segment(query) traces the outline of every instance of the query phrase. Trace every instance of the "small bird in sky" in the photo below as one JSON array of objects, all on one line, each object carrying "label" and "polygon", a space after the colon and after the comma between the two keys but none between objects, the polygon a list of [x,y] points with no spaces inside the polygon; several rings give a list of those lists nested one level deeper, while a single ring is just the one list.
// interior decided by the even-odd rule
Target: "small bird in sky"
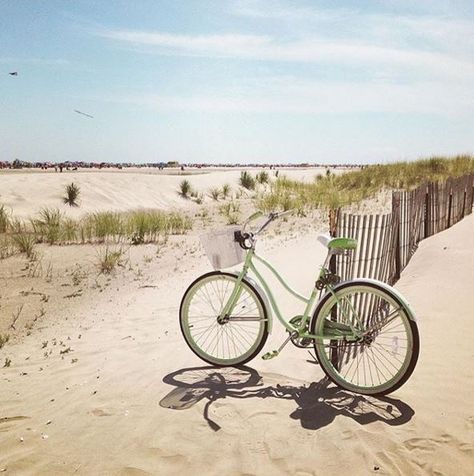
[{"label": "small bird in sky", "polygon": [[7,73],[12,76],[18,76],[18,72],[16,71],[12,72]]},{"label": "small bird in sky", "polygon": [[94,118],[94,116],[88,114],[75,109],[74,112],[78,113],[79,114],[90,118]]}]

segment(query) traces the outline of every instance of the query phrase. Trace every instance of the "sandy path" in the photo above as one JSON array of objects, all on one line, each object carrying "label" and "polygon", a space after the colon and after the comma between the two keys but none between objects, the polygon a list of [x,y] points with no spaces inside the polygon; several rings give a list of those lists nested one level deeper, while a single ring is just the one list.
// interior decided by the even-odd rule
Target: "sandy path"
[{"label": "sandy path", "polygon": [[[473,435],[474,427],[472,349],[468,336],[474,331],[472,321],[474,252],[467,239],[474,231],[474,215],[452,228],[423,242],[397,286],[409,300],[418,314],[422,346],[419,364],[410,381],[390,397],[381,399],[355,396],[324,383],[319,366],[307,362],[308,352],[288,346],[280,358],[267,362],[257,359],[244,371],[209,369],[187,349],[179,333],[177,313],[180,298],[191,279],[210,268],[202,255],[188,259],[186,269],[174,272],[159,262],[150,266],[141,282],[115,283],[98,300],[75,312],[77,317],[48,328],[39,329],[21,343],[7,347],[13,366],[0,370],[0,470],[6,467],[6,474],[278,474],[470,474],[474,453]],[[323,252],[315,242],[315,232],[298,239],[263,243],[264,255],[285,266],[284,273],[301,292],[309,289]],[[283,335],[280,329],[268,340],[267,349],[276,348]],[[314,265],[307,260],[314,250]],[[54,350],[48,358],[43,353],[49,349]],[[41,341],[49,341],[44,350]],[[7,351],[0,351],[2,360]]]}]

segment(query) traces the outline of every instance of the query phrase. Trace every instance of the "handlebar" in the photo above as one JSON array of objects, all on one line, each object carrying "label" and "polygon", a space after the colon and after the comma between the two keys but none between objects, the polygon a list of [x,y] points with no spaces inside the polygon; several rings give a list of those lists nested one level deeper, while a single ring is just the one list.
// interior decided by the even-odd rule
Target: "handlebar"
[{"label": "handlebar", "polygon": [[[268,216],[266,221],[257,231],[252,233],[254,237],[255,236],[262,232],[271,222],[277,219],[290,214],[294,213],[295,210],[288,210],[281,212],[271,212]],[[263,216],[263,214],[261,211],[257,211],[248,218],[243,224],[242,233],[244,233],[247,226],[253,221]]]},{"label": "handlebar", "polygon": [[263,212],[258,211],[251,215],[244,223],[241,231],[235,233],[235,238],[240,244],[244,249],[248,249],[252,246],[246,243],[248,239],[252,244],[253,239],[258,235],[273,221],[284,216],[286,216],[294,212],[295,210],[291,210],[281,212],[272,212],[268,215],[267,219],[260,227],[257,231],[249,233],[245,232],[247,226],[253,221],[263,216]]}]

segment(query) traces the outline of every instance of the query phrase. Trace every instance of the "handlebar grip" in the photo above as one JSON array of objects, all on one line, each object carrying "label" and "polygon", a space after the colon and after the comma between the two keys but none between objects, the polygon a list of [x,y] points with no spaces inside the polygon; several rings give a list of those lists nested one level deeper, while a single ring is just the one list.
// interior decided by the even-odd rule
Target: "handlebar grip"
[{"label": "handlebar grip", "polygon": [[295,212],[295,210],[293,209],[289,209],[291,210],[287,210],[282,212],[278,212],[277,215],[278,218],[288,215],[289,215]]},{"label": "handlebar grip", "polygon": [[257,211],[249,217],[246,221],[247,223],[261,217],[264,214],[260,211]]}]

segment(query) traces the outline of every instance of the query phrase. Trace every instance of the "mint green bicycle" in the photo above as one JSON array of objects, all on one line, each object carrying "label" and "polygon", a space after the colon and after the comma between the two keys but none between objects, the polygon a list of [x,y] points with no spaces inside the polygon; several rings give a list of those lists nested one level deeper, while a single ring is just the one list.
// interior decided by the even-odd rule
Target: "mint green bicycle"
[{"label": "mint green bicycle", "polygon": [[[255,250],[258,237],[269,224],[292,211],[270,214],[265,222],[256,231],[245,231],[251,222],[263,216],[261,212],[254,213],[240,229],[231,228],[218,235],[211,235],[203,244],[216,270],[201,276],[189,286],[183,297],[180,308],[180,324],[182,333],[191,350],[204,361],[217,366],[239,366],[249,361],[260,353],[272,328],[272,311],[290,334],[279,349],[263,354],[265,360],[277,357],[288,341],[303,349],[313,345],[321,368],[334,383],[349,391],[369,395],[387,394],[397,389],[406,382],[414,370],[419,354],[419,335],[414,315],[405,299],[393,288],[382,282],[370,279],[356,279],[343,282],[328,269],[330,258],[336,254],[347,253],[356,248],[357,241],[349,238],[332,238],[323,234],[317,239],[328,248],[328,253],[311,294],[307,299],[288,286],[272,265],[257,255]],[[303,313],[285,321],[272,292],[253,262],[259,261],[273,274],[288,292],[304,303]],[[243,261],[241,272],[223,272],[219,270]],[[256,279],[251,279],[250,271]]]}]

